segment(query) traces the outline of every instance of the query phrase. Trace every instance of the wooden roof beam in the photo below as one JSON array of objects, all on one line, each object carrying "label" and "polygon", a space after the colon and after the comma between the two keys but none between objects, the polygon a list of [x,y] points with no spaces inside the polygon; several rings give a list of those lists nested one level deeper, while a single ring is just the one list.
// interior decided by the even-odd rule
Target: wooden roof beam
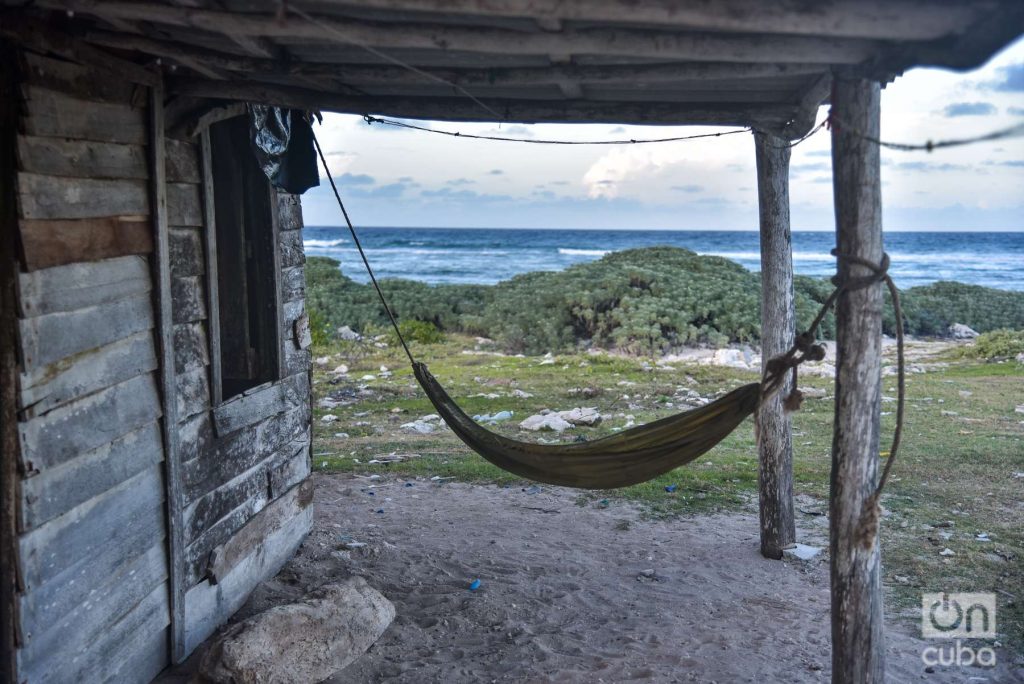
[{"label": "wooden roof beam", "polygon": [[[545,101],[537,100],[503,100],[489,99],[486,104],[504,115],[503,121],[524,123],[559,122],[684,125],[752,126],[766,131],[780,131],[798,114],[794,105],[738,103],[722,104],[648,102],[629,103],[580,100]],[[460,121],[495,121],[493,115],[468,98],[446,97],[420,98],[347,96],[307,89],[247,81],[220,81],[178,78],[168,80],[168,90],[176,95],[245,101],[297,108],[357,114],[373,114],[414,119]]]},{"label": "wooden roof beam", "polygon": [[741,36],[707,33],[688,34],[626,29],[568,29],[560,32],[526,33],[516,31],[435,25],[398,25],[318,18],[316,23],[291,14],[284,22],[271,15],[244,14],[169,6],[152,2],[98,2],[94,0],[37,0],[37,5],[99,17],[126,20],[145,20],[151,23],[195,28],[231,36],[258,36],[285,41],[340,43],[372,46],[379,49],[398,48],[449,50],[496,54],[544,55],[561,54],[592,54],[672,60],[732,62],[790,62],[857,65],[876,55],[885,46],[870,40],[758,34]]},{"label": "wooden roof beam", "polygon": [[[448,82],[465,87],[496,85],[509,86],[525,86],[570,81],[584,83],[649,83],[768,78],[786,76],[810,76],[822,73],[828,68],[820,64],[794,63],[691,62],[674,63],[585,66],[564,64],[541,67],[466,69],[423,68]],[[132,50],[177,61],[190,67],[192,63],[203,64],[208,68],[264,75],[300,75],[314,77],[342,78],[353,84],[419,84],[425,81],[422,75],[397,66],[356,64],[352,65],[254,59],[171,41],[139,36],[127,36],[107,31],[89,30],[82,35],[90,43],[107,47]]]},{"label": "wooden roof beam", "polygon": [[[856,2],[829,0],[801,3],[754,0],[699,0],[693,3],[674,0],[438,0],[429,3],[422,0],[361,0],[357,3],[339,3],[363,10],[415,12],[425,17],[440,13],[502,18],[533,18],[544,28],[571,21],[656,25],[673,29],[749,33],[770,33],[895,40],[931,40],[957,33],[980,16],[997,9],[1000,3],[995,0],[951,0],[937,13],[934,5],[914,0],[860,0]],[[325,9],[331,3],[319,3]]]}]

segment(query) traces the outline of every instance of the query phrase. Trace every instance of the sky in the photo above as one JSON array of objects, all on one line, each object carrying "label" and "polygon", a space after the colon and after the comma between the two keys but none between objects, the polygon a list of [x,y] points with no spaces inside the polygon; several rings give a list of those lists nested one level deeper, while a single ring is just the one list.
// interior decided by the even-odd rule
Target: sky
[{"label": "sky", "polygon": [[[317,132],[353,221],[358,226],[426,227],[756,230],[758,220],[753,136],[745,133],[706,140],[630,146],[548,146],[472,140],[369,124],[356,116],[327,114]],[[886,230],[1024,230],[1024,136],[928,153],[882,150],[883,224]],[[882,90],[881,139],[913,143],[979,135],[1024,121],[1024,37],[977,69],[963,74],[934,69],[911,69]],[[823,131],[793,149],[790,171],[791,223],[793,230],[833,230],[829,132]],[[694,127],[416,122],[440,130],[530,138],[589,139],[666,137],[732,129]],[[340,225],[340,214],[325,180],[302,197],[306,225]]]}]

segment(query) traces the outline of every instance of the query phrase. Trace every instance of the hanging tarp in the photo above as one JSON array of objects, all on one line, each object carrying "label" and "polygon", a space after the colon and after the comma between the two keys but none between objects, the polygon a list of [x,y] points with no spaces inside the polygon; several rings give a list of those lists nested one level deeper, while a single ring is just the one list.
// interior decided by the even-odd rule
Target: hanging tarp
[{"label": "hanging tarp", "polygon": [[317,161],[313,145],[311,124],[305,113],[300,110],[293,110],[263,105],[250,105],[250,125],[253,148],[259,165],[275,188],[293,194],[301,194],[311,187],[319,185]]}]

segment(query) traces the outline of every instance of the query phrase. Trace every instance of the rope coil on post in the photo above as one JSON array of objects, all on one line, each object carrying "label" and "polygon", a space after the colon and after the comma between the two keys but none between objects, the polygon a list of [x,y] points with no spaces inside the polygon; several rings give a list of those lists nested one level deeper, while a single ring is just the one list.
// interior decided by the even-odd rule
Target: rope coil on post
[{"label": "rope coil on post", "polygon": [[762,381],[759,407],[783,388],[788,373],[792,373],[792,389],[782,404],[787,411],[799,410],[803,396],[797,386],[797,368],[805,361],[821,361],[825,356],[825,348],[816,342],[815,334],[825,316],[842,294],[866,288],[878,283],[885,283],[893,303],[897,344],[897,400],[896,423],[889,453],[874,492],[865,500],[857,541],[859,546],[867,551],[871,548],[879,530],[881,511],[880,504],[881,494],[887,482],[901,442],[904,420],[905,398],[905,351],[903,317],[898,291],[892,278],[888,273],[890,258],[884,252],[881,262],[877,264],[865,259],[833,249],[831,253],[837,260],[866,267],[873,272],[869,275],[840,281],[837,275],[833,280],[836,286],[807,330],[796,337],[794,344],[787,352],[768,361]]}]

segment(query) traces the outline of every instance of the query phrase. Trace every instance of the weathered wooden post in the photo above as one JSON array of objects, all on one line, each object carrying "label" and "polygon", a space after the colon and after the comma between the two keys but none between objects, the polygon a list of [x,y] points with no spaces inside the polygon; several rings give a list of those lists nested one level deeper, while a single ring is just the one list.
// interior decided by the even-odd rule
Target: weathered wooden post
[{"label": "weathered wooden post", "polygon": [[[858,541],[865,501],[875,489],[878,457],[881,377],[882,285],[876,284],[842,294],[837,304],[837,372],[831,480],[830,521],[832,652],[833,683],[884,681],[883,609],[880,581],[880,552],[876,538],[866,549]],[[836,79],[833,92],[832,161],[838,251],[879,263],[883,254],[881,212],[879,147],[862,136],[879,137],[880,84],[861,79]],[[839,279],[871,276],[870,269],[838,260]]]},{"label": "weathered wooden post", "polygon": [[[769,134],[758,131],[754,135],[755,142],[760,222],[761,277],[762,282],[761,333],[762,373],[769,359],[787,351],[793,344],[795,323],[788,172],[791,152],[785,141]],[[784,549],[795,541],[795,527],[793,503],[791,420],[781,404],[789,389],[788,384],[762,407],[757,416],[757,427],[759,458],[759,498],[761,554],[767,558],[780,559]]]}]

